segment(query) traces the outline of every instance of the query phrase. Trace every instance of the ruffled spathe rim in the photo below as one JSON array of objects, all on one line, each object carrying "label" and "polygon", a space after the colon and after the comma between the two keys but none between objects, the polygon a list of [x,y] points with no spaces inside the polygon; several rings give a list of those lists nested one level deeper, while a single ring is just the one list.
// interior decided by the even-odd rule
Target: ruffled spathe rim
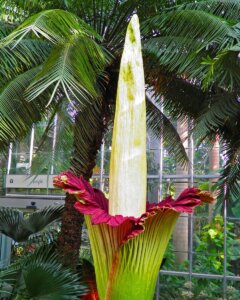
[{"label": "ruffled spathe rim", "polygon": [[131,224],[132,230],[130,230],[125,240],[132,238],[144,231],[144,224],[147,219],[165,210],[171,210],[178,213],[192,213],[194,208],[199,205],[203,204],[203,202],[210,203],[214,201],[214,199],[210,193],[202,191],[195,187],[186,189],[181,193],[179,197],[175,200],[170,196],[167,197],[159,203],[147,203],[146,212],[137,218],[130,216],[117,215],[113,216],[108,213],[108,201],[104,194],[99,190],[94,188],[81,176],[79,178],[70,172],[64,172],[54,178],[54,185],[63,189],[67,192],[76,196],[77,201],[74,206],[76,210],[83,214],[91,215],[91,221],[93,225],[102,224],[106,224],[113,227],[117,227],[126,222]]}]

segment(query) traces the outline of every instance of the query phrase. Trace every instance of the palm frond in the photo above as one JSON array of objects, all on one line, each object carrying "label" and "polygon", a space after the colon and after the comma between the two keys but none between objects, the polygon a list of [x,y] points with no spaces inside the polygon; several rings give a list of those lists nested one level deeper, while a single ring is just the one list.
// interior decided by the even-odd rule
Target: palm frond
[{"label": "palm frond", "polygon": [[7,23],[8,22],[0,21],[0,40],[4,38],[11,33],[11,32],[14,28],[14,26]]},{"label": "palm frond", "polygon": [[15,47],[25,36],[29,34],[33,34],[38,38],[42,37],[48,40],[53,43],[63,43],[71,36],[78,34],[78,35],[99,38],[99,37],[90,26],[88,26],[85,22],[69,12],[57,9],[47,10],[30,17],[26,20],[16,29],[8,36],[1,42],[5,45],[9,44],[14,42]]},{"label": "palm frond", "polygon": [[97,99],[92,105],[85,106],[81,111],[79,111],[75,118],[74,133],[73,151],[73,155],[71,161],[71,165],[70,169],[76,174],[83,174],[86,178],[90,178],[92,174],[89,174],[95,166],[95,162],[96,156],[101,144],[104,132],[106,128],[108,122],[105,118],[105,109],[104,104],[101,99]]},{"label": "palm frond", "polygon": [[230,143],[230,145],[226,143],[224,144],[225,156],[225,163],[224,167],[221,171],[220,178],[217,183],[217,190],[219,191],[218,200],[218,206],[217,210],[222,209],[225,197],[226,198],[227,197],[228,214],[229,213],[230,213],[231,208],[231,204],[232,198],[238,199],[239,198],[240,186],[240,166],[239,168],[240,162],[239,149],[233,149],[232,145]]},{"label": "palm frond", "polygon": [[121,31],[126,29],[125,23],[133,12],[136,7],[137,0],[129,1],[103,0],[101,1],[82,1],[78,1],[78,6],[75,6],[75,13],[81,17],[84,20],[102,36],[103,36],[106,41],[110,41],[114,36],[116,37]]},{"label": "palm frond", "polygon": [[0,77],[0,86],[3,86],[7,83],[5,82],[10,80],[28,69],[33,68],[43,63],[43,62],[50,52],[51,46],[47,43],[41,40],[33,39],[27,38],[29,39],[23,39],[13,50],[10,44],[6,46],[2,45],[0,47],[0,58],[1,62],[0,71],[1,76]]},{"label": "palm frond", "polygon": [[44,64],[42,69],[28,88],[27,93],[27,98],[31,101],[50,87],[53,87],[53,91],[49,101],[49,104],[55,95],[57,90],[60,89],[65,93],[69,100],[74,98],[80,101],[85,101],[88,99],[87,94],[94,96],[96,96],[96,79],[98,75],[100,75],[107,61],[103,51],[92,39],[75,35],[63,44],[56,46],[52,51],[50,55]]},{"label": "palm frond", "polygon": [[202,48],[203,44],[199,41],[190,38],[175,36],[165,36],[163,37],[158,37],[148,42],[144,45],[144,49],[145,55],[152,57],[155,60],[157,60],[158,64],[164,66],[169,72],[173,72],[179,74],[185,74],[191,78],[198,78],[198,80],[203,80],[208,72],[209,68],[208,66],[201,63],[207,55],[208,51]]},{"label": "palm frond", "polygon": [[218,85],[226,90],[233,91],[239,90],[240,77],[239,72],[240,74],[240,64],[238,55],[239,51],[232,51],[228,49],[219,52],[214,58],[209,57],[203,58],[202,65],[208,66],[208,71],[203,80],[203,87],[207,87],[212,84]]},{"label": "palm frond", "polygon": [[156,102],[152,102],[148,97],[147,106],[147,123],[148,127],[153,133],[155,137],[159,138],[162,134],[164,145],[168,150],[169,154],[174,156],[181,165],[185,165],[189,161],[188,156],[183,145],[180,137],[176,129],[172,123],[167,117],[165,113],[164,115],[159,108]]},{"label": "palm frond", "polygon": [[0,231],[4,234],[10,237],[14,237],[18,236],[19,226],[19,225],[21,222],[23,217],[21,212],[20,211],[8,208],[1,208],[0,211]]},{"label": "palm frond", "polygon": [[206,101],[200,115],[198,119],[197,117],[196,124],[194,130],[197,134],[197,135],[202,137],[206,137],[212,132],[216,133],[221,132],[221,128],[223,128],[227,122],[232,121],[236,118],[238,118],[240,105],[237,99],[236,95],[229,93],[223,92],[214,95],[210,95]]},{"label": "palm frond", "polygon": [[73,10],[75,14],[79,16],[102,36],[104,44],[106,44],[107,48],[116,54],[116,51],[121,51],[122,49],[126,27],[126,22],[128,22],[132,14],[136,12],[143,0],[120,1],[114,0],[88,1],[77,0],[75,7],[69,6]]},{"label": "palm frond", "polygon": [[43,115],[47,113],[45,108],[46,102],[46,94],[40,97],[38,102],[34,102],[28,103],[24,100],[23,95],[26,88],[38,72],[40,67],[36,67],[18,76],[7,85],[3,90],[0,95],[0,104],[1,108],[0,119],[1,126],[0,133],[0,145],[3,146],[14,140],[18,140],[25,135],[29,131],[32,126],[32,124],[40,120]]},{"label": "palm frond", "polygon": [[143,32],[147,34],[145,39],[148,40],[148,35],[152,36],[152,40],[146,41],[145,46],[146,52],[157,59],[160,65],[164,66],[170,71],[181,74],[188,78],[197,78],[202,82],[212,70],[206,62],[209,59],[214,60],[220,51],[226,51],[223,49],[229,49],[238,42],[239,37],[232,24],[228,22],[224,19],[204,11],[192,10],[175,10],[164,14],[160,14],[143,23]]},{"label": "palm frond", "polygon": [[175,74],[166,72],[154,59],[152,62],[146,61],[146,66],[145,70],[146,78],[146,82],[158,97],[163,96],[164,98],[163,102],[164,110],[168,112],[171,117],[177,119],[184,116],[188,116],[195,119],[197,118],[202,110],[206,105],[206,99],[208,94],[202,91],[201,87],[198,81],[189,81],[181,77],[176,76]]},{"label": "palm frond", "polygon": [[[202,42],[203,48],[210,44],[215,43],[219,44],[223,42],[223,41],[234,42],[234,38],[238,38],[237,37],[236,33],[232,30],[232,26],[236,24],[232,23],[228,23],[226,19],[216,16],[211,13],[206,12],[201,10],[195,10],[185,9],[183,10],[179,9],[174,11],[170,11],[166,13],[157,15],[147,20],[142,24],[143,32],[147,31],[154,30],[161,36],[178,36],[187,38],[198,39]],[[225,43],[220,45],[220,48],[224,47]],[[189,29],[191,26],[191,32]]]},{"label": "palm frond", "polygon": [[14,283],[15,285],[16,279],[16,270],[12,269],[1,269],[0,272],[0,298],[3,299],[9,299],[12,294],[13,288]]},{"label": "palm frond", "polygon": [[180,9],[184,9],[186,8],[192,10],[201,10],[215,15],[233,22],[238,22],[239,20],[240,8],[240,4],[238,0],[227,0],[221,1],[223,0],[207,0],[203,1],[195,2],[197,1],[191,1],[191,3],[184,4],[177,8]]}]

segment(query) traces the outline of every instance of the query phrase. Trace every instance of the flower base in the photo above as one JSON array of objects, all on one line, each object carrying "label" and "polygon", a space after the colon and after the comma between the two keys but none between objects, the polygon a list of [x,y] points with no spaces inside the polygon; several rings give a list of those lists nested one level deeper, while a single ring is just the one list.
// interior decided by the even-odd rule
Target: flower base
[{"label": "flower base", "polygon": [[78,178],[69,172],[66,172],[55,178],[54,184],[68,192],[74,194],[79,201],[76,202],[75,207],[79,212],[84,214],[88,230],[93,257],[99,296],[100,300],[152,300],[154,293],[156,282],[162,259],[176,222],[181,213],[192,213],[194,207],[205,202],[209,203],[214,200],[210,193],[203,192],[196,188],[191,188],[184,190],[176,200],[168,197],[159,203],[147,204],[147,211],[138,218],[130,216],[123,216],[119,215],[113,216],[109,214],[108,201],[102,192],[93,188],[82,177]]}]

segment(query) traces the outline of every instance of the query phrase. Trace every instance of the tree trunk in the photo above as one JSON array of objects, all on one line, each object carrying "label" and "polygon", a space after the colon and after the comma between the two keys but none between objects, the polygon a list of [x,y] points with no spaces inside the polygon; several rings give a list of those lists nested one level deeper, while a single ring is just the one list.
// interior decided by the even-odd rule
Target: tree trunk
[{"label": "tree trunk", "polygon": [[65,207],[62,219],[61,231],[58,238],[58,249],[63,259],[64,264],[71,267],[75,269],[78,261],[80,245],[81,243],[81,238],[82,226],[84,219],[83,215],[78,213],[74,208],[74,206],[76,199],[74,195],[66,194],[65,203]]},{"label": "tree trunk", "polygon": [[[219,146],[219,139],[217,135],[216,138],[212,148],[210,152],[209,159],[209,168],[210,174],[218,175],[218,173],[220,166]],[[211,222],[213,217],[214,204],[209,204],[209,222]],[[215,178],[209,180],[209,188],[211,191],[212,186],[216,183],[217,179]]]},{"label": "tree trunk", "polygon": [[[188,214],[181,214],[175,226],[173,234],[173,243],[174,251],[176,251],[176,263],[182,263],[188,259]],[[188,146],[188,141],[187,137],[188,133],[188,123],[186,119],[182,120],[178,120],[177,125],[177,129],[180,137],[186,150],[187,150]],[[184,179],[177,179],[176,188],[176,197],[178,197],[181,192],[186,188],[188,188],[188,179],[186,178]],[[188,170],[186,166],[185,167],[177,163],[176,168],[176,175],[188,176]]]},{"label": "tree trunk", "polygon": [[[96,101],[93,105],[89,105],[82,111],[78,112],[75,119],[74,135],[73,156],[70,169],[74,174],[78,176],[82,175],[88,181],[92,175],[92,172],[95,165],[96,156],[101,146],[102,141],[108,122],[109,111],[107,105],[102,101]],[[77,199],[72,195],[67,194],[65,200],[65,209],[63,214],[61,231],[58,238],[58,250],[62,256],[64,264],[75,269],[79,258],[79,251],[81,243],[81,239],[82,225],[84,221],[84,217],[74,209],[74,205]]]}]

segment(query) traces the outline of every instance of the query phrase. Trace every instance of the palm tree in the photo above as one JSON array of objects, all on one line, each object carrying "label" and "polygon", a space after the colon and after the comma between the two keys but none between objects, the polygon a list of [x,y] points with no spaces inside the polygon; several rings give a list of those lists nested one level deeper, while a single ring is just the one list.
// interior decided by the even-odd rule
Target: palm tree
[{"label": "palm tree", "polygon": [[[1,8],[7,19],[0,31],[2,38],[0,53],[3,63],[0,68],[2,76],[0,80],[2,91],[0,96],[1,114],[0,144],[3,149],[10,141],[17,140],[26,134],[33,124],[46,115],[52,120],[55,113],[62,107],[62,103],[68,100],[76,108],[73,152],[70,169],[77,175],[83,175],[87,180],[91,177],[97,152],[100,147],[105,132],[113,117],[118,72],[126,24],[132,14],[137,11],[142,25],[146,81],[148,88],[153,89],[155,94],[154,101],[149,100],[147,106],[149,124],[155,133],[159,134],[159,117],[163,120],[166,138],[175,142],[169,143],[171,152],[176,154],[182,163],[187,160],[183,145],[177,143],[180,139],[167,117],[162,115],[157,105],[161,95],[166,97],[164,104],[174,117],[188,113],[192,117],[200,117],[200,111],[204,112],[215,95],[217,105],[223,100],[223,94],[232,99],[239,80],[239,67],[236,63],[237,46],[239,40],[237,26],[240,4],[237,0],[222,1],[218,0],[200,1],[180,1],[180,5],[176,5],[174,1],[137,0],[119,1],[115,0],[95,1],[68,0],[48,1],[10,1],[0,0]],[[80,240],[82,216],[74,211],[73,206],[75,199],[68,195],[63,216],[62,230],[59,239],[59,247],[64,254],[67,265],[76,265]],[[219,113],[212,109],[212,118],[218,119]],[[220,109],[221,117],[225,118],[227,114]],[[207,126],[200,126],[201,130],[207,132]],[[231,114],[237,113],[233,104]],[[196,102],[200,104],[199,109],[194,108]],[[205,116],[204,125],[210,120]],[[203,86],[206,92],[200,91]]]}]

